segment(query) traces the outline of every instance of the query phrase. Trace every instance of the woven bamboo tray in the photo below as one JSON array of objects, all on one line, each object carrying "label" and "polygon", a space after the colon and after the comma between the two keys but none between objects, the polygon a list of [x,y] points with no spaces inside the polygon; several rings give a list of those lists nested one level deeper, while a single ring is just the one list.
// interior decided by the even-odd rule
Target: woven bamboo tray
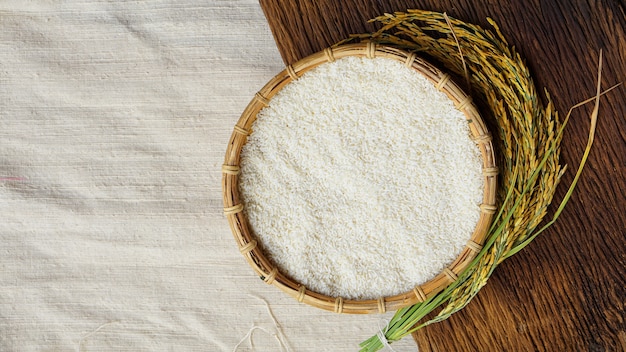
[{"label": "woven bamboo tray", "polygon": [[[299,301],[319,308],[340,313],[364,314],[369,313],[383,313],[390,310],[395,310],[418,303],[439,292],[455,280],[482,248],[496,207],[497,169],[495,162],[492,138],[470,97],[461,90],[453,81],[450,76],[414,54],[396,48],[369,43],[357,43],[328,48],[288,66],[257,92],[242,114],[234,129],[227,148],[224,165],[222,166],[224,211],[240,251],[262,280],[281,289]],[[470,129],[471,136],[480,150],[483,162],[484,188],[480,218],[470,239],[458,257],[438,275],[426,283],[417,286],[411,291],[396,295],[367,300],[345,300],[341,297],[332,297],[314,292],[285,276],[279,270],[263,253],[250,229],[238,191],[238,176],[240,172],[240,153],[259,111],[268,105],[275,94],[292,81],[298,79],[303,73],[325,63],[334,61],[347,56],[354,56],[371,58],[382,57],[397,60],[425,76],[439,90],[445,93],[466,116]]]}]

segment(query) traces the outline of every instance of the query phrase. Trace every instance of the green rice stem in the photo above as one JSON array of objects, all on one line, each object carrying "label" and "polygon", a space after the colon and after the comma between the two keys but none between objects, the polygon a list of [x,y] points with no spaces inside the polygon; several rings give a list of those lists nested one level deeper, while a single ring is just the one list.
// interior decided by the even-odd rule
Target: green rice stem
[{"label": "green rice stem", "polygon": [[[493,32],[437,12],[417,10],[409,10],[405,13],[386,14],[373,20],[383,25],[377,33],[355,36],[349,40],[369,40],[427,54],[452,71],[466,78],[474,96],[485,102],[499,129],[496,142],[500,144],[496,150],[501,166],[498,210],[489,229],[483,248],[453,283],[437,294],[418,304],[398,310],[384,330],[387,342],[397,341],[430,324],[442,321],[466,306],[486,283],[496,268],[502,261],[519,252],[556,221],[569,201],[587,161],[593,142],[599,108],[599,98],[619,85],[602,92],[600,86],[602,55],[598,69],[598,80],[595,97],[580,103],[570,109],[563,122],[559,121],[549,93],[545,91],[545,106],[539,99],[529,71],[520,55],[508,44],[497,25],[492,19],[488,19]],[[595,100],[588,142],[574,178],[551,220],[537,230],[545,215],[566,167],[559,164],[560,148],[564,129],[574,109]],[[386,345],[375,335],[359,344],[362,352],[378,351]],[[443,307],[437,316],[425,322],[419,323],[438,307]]]}]

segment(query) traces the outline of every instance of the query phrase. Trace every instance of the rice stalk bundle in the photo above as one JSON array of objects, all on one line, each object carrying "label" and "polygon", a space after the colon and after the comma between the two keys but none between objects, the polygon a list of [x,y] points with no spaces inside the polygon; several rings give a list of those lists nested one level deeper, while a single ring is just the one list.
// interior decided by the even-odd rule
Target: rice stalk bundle
[{"label": "rice stalk bundle", "polygon": [[[466,89],[483,107],[482,116],[490,122],[500,171],[497,210],[482,249],[458,279],[441,292],[431,295],[423,302],[398,310],[387,326],[376,335],[361,343],[361,351],[376,351],[430,324],[444,320],[465,307],[486,283],[496,267],[503,261],[521,250],[558,218],[576,185],[592,144],[598,108],[598,99],[602,93],[598,82],[596,97],[573,107],[561,122],[547,91],[543,100],[539,96],[529,70],[521,56],[508,43],[493,20],[488,19],[493,31],[449,17],[444,13],[419,10],[409,10],[375,18],[382,26],[380,30],[371,34],[357,35],[350,39],[373,42],[393,46],[427,55],[461,77],[465,77]],[[592,117],[589,141],[576,175],[565,196],[551,219],[544,219],[565,169],[559,160],[563,131],[572,109],[595,99],[596,104]],[[443,307],[434,318],[424,322],[425,317],[439,307]]]}]

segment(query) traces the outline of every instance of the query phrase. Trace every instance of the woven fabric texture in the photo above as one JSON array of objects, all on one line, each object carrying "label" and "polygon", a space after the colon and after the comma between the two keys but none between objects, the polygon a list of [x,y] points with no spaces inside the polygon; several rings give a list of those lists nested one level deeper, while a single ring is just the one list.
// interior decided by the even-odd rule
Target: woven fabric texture
[{"label": "woven fabric texture", "polygon": [[[260,7],[255,0],[219,1],[81,1],[0,2],[0,351],[231,351],[253,326],[253,350],[245,340],[238,351],[280,351],[273,334],[278,330],[260,297],[269,303],[291,351],[355,351],[359,342],[377,332],[379,321],[391,315],[345,316],[322,311],[300,303],[258,279],[239,252],[222,212],[221,167],[226,146],[235,122],[256,91],[284,67]],[[395,350],[415,350],[415,344],[408,339]]]}]

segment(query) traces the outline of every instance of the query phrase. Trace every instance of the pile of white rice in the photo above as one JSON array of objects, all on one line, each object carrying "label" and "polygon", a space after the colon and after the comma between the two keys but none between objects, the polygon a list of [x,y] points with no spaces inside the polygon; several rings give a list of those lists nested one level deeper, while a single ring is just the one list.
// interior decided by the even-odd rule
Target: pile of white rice
[{"label": "pile of white rice", "polygon": [[420,74],[391,59],[349,57],[319,66],[283,88],[259,114],[241,154],[241,173],[239,187],[251,228],[266,255],[289,277],[316,292],[348,299],[370,299],[407,292],[437,275],[457,257],[470,237],[479,218],[483,191],[482,163],[479,149],[471,139],[465,115],[456,109],[450,99],[438,90]]}]

